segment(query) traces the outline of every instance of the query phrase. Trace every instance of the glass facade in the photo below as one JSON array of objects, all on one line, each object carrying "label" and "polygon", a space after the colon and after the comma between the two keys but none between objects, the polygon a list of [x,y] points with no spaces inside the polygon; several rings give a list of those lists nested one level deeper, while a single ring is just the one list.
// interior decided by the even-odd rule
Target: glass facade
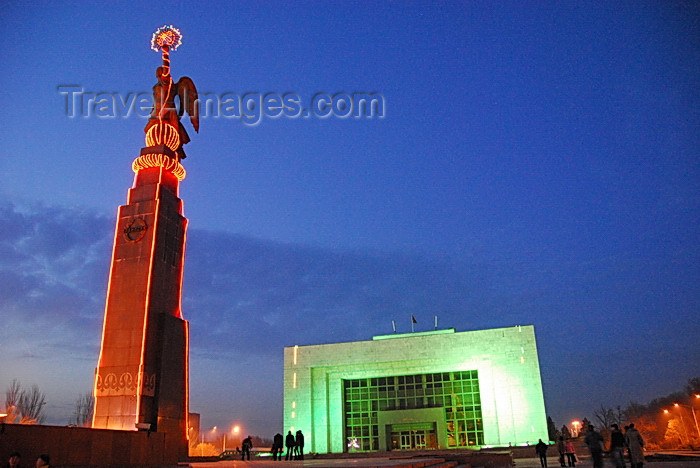
[{"label": "glass facade", "polygon": [[447,445],[451,448],[470,447],[484,444],[484,440],[478,374],[476,370],[424,374],[366,378],[343,380],[344,416],[344,427],[348,450],[363,451],[372,451],[379,450],[379,431],[387,429],[379,427],[378,412],[431,408],[444,408],[444,421],[425,421],[426,427],[422,428],[415,427],[412,436],[403,427],[390,428],[393,448],[421,448],[430,447],[435,438],[434,424],[444,425],[447,435]]}]

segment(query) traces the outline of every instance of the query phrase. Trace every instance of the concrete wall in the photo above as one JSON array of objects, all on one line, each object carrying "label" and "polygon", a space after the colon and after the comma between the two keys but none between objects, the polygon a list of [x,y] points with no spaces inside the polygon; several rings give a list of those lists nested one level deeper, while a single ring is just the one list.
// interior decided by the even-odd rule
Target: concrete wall
[{"label": "concrete wall", "polygon": [[11,453],[17,450],[22,456],[22,466],[33,466],[39,454],[49,454],[51,458],[51,466],[63,467],[118,466],[126,467],[133,466],[177,466],[178,458],[177,450],[168,450],[167,434],[129,431],[52,426],[3,424],[0,428],[0,463],[6,463]]},{"label": "concrete wall", "polygon": [[547,438],[546,418],[534,329],[531,325],[456,333],[452,330],[383,336],[367,341],[321,345],[287,347],[284,351],[284,430],[301,430],[306,434],[306,450],[321,453],[345,451],[343,431],[343,403],[342,380],[361,378],[472,370],[478,371],[484,432],[484,442],[486,446],[526,443]]}]

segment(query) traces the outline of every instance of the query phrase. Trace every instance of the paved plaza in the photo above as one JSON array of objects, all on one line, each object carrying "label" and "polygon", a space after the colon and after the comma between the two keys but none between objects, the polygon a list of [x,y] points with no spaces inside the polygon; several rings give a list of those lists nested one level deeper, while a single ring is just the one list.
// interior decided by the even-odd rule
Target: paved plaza
[{"label": "paved plaza", "polygon": [[[210,462],[197,462],[179,465],[184,467],[189,466],[193,468],[277,468],[292,467],[337,468],[347,467],[368,468],[372,467],[419,468],[434,466],[446,467],[450,465],[444,464],[444,459],[437,457],[400,457],[359,458],[355,459],[344,458],[340,459],[310,459],[299,461],[274,461],[267,459],[248,461],[233,460]],[[686,461],[652,461],[645,464],[645,468],[700,468],[700,458],[690,458]],[[515,468],[540,468],[539,458],[516,458],[515,463]],[[584,458],[577,463],[577,468],[592,468],[593,464],[590,459]],[[556,457],[551,457],[548,468],[558,468]],[[604,468],[614,468],[613,464],[605,459]],[[458,467],[465,467],[469,465],[458,465]],[[471,468],[479,468],[475,466]]]}]

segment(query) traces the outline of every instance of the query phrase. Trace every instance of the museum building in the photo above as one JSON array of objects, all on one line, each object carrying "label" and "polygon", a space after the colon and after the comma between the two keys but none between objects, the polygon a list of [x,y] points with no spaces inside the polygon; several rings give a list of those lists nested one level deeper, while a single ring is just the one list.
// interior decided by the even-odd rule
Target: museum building
[{"label": "museum building", "polygon": [[459,448],[474,448],[525,444],[548,439],[544,402],[534,330],[532,325],[457,333],[454,328],[424,332],[374,336],[371,341],[288,347],[284,348],[284,431],[302,430],[305,436],[305,451],[318,453]]}]

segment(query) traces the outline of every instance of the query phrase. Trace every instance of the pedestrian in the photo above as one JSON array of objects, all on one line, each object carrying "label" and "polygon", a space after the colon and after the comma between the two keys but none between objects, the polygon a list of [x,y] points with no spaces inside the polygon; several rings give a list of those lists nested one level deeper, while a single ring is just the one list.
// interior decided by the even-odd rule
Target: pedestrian
[{"label": "pedestrian", "polygon": [[48,454],[40,454],[36,462],[36,468],[42,468],[44,467],[49,468],[50,466],[50,458]]},{"label": "pedestrian", "polygon": [[535,447],[536,454],[538,455],[542,468],[547,468],[547,452],[548,446],[540,438]]},{"label": "pedestrian", "polygon": [[295,449],[296,455],[295,459],[299,460],[303,460],[304,436],[301,430],[296,431],[295,445]]},{"label": "pedestrian", "polygon": [[10,454],[7,465],[5,465],[9,468],[21,468],[21,456],[19,452],[14,452]]},{"label": "pedestrian", "polygon": [[585,444],[587,445],[592,457],[593,463],[593,468],[602,468],[603,464],[603,438],[600,433],[596,431],[593,425],[589,425],[588,430],[584,439]]},{"label": "pedestrian", "polygon": [[285,441],[286,451],[286,455],[285,460],[293,460],[293,455],[295,444],[295,438],[291,431],[291,429],[286,436]]},{"label": "pedestrian", "polygon": [[625,435],[625,440],[629,449],[630,457],[630,461],[632,468],[642,468],[644,461],[644,452],[643,448],[645,444],[641,435],[632,422],[629,427]]},{"label": "pedestrian", "polygon": [[245,460],[247,454],[247,459],[250,460],[250,450],[252,449],[253,445],[252,440],[250,435],[249,435],[242,441],[242,445],[241,460]]},{"label": "pedestrian", "polygon": [[278,432],[273,438],[273,444],[272,448],[273,460],[281,461],[281,456],[283,449],[283,436]]},{"label": "pedestrian", "polygon": [[559,455],[559,459],[560,467],[566,467],[565,460],[565,444],[563,436],[560,436],[558,441],[557,444],[557,448]]},{"label": "pedestrian", "polygon": [[576,458],[574,445],[571,439],[567,439],[565,445],[565,453],[567,457],[568,467],[575,467]]},{"label": "pedestrian", "polygon": [[616,468],[625,468],[624,454],[625,444],[625,436],[620,430],[618,424],[612,424],[611,427],[610,452],[614,461]]}]

